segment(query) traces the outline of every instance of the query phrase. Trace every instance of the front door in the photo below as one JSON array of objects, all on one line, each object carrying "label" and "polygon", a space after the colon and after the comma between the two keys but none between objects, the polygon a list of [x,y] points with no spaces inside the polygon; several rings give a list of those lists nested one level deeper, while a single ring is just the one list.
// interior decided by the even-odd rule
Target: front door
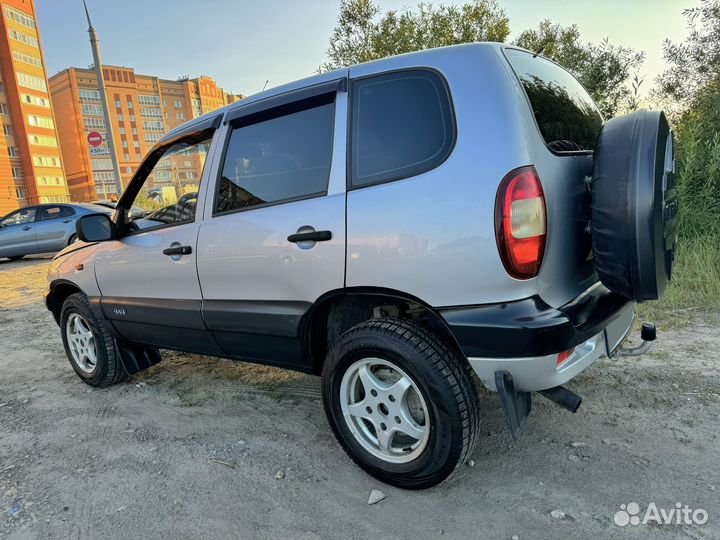
[{"label": "front door", "polygon": [[27,208],[22,208],[11,213],[0,221],[0,257],[11,257],[37,253],[36,226],[35,220],[37,211],[37,207],[29,207]]},{"label": "front door", "polygon": [[345,142],[346,94],[337,84],[318,88],[318,94],[294,101],[268,104],[266,109],[230,121],[223,138],[228,141],[219,167],[218,182],[213,198],[208,198],[198,243],[198,270],[204,298],[203,310],[204,320],[227,355],[240,359],[304,370],[309,367],[299,334],[301,318],[321,294],[344,286],[345,228]]},{"label": "front door", "polygon": [[[201,295],[197,274],[196,258],[197,240],[201,217],[197,211],[198,201],[202,202],[206,171],[205,164],[212,154],[212,131],[206,131],[176,141],[161,151],[154,152],[143,164],[118,205],[119,209],[115,219],[125,222],[121,238],[103,245],[94,260],[97,281],[102,294],[100,302],[104,316],[110,320],[119,334],[130,341],[161,347],[211,354],[220,354],[203,323],[201,313]],[[149,213],[141,218],[119,217],[133,205]]]}]

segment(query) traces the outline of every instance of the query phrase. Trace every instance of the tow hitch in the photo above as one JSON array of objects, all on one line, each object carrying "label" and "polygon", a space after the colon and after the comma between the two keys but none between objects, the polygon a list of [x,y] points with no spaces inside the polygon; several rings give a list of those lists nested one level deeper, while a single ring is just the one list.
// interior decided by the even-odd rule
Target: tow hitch
[{"label": "tow hitch", "polygon": [[616,356],[639,356],[649,351],[652,347],[656,338],[656,329],[655,325],[648,323],[643,323],[641,329],[641,334],[642,344],[636,347],[630,348],[624,348],[622,347],[617,351]]}]

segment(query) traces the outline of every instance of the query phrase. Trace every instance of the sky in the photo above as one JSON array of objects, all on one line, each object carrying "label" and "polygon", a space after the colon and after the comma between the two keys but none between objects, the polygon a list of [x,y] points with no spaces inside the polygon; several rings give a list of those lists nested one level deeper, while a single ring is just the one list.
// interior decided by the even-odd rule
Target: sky
[{"label": "sky", "polygon": [[[211,76],[227,91],[248,95],[260,91],[266,83],[271,87],[312,75],[324,60],[329,37],[337,21],[340,0],[87,0],[93,23],[99,35],[103,63],[131,67],[138,73],[172,79],[187,75],[192,78],[201,75]],[[645,89],[649,88],[654,78],[663,71],[662,44],[665,37],[677,42],[686,36],[686,25],[682,10],[698,4],[698,0],[514,0],[498,0],[510,19],[511,39],[524,29],[536,26],[545,17],[564,25],[577,24],[584,40],[597,42],[608,36],[612,43],[646,51],[647,57],[641,74],[646,77]],[[92,61],[82,0],[35,0],[49,77],[67,67],[87,67]],[[419,0],[375,0],[384,10],[413,8]],[[435,4],[463,3],[438,0]]]}]

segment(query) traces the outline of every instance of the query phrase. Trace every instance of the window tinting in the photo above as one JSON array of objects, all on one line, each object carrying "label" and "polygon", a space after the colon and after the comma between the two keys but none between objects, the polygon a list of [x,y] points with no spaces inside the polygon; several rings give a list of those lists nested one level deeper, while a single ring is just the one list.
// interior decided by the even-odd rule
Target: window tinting
[{"label": "window tinting", "polygon": [[396,72],[356,81],[352,89],[352,185],[356,187],[413,176],[434,168],[444,161],[453,146],[454,130],[451,106],[446,88],[438,74],[425,70]]},{"label": "window tinting", "polygon": [[526,92],[542,136],[550,149],[556,152],[594,150],[602,125],[602,119],[597,107],[588,93],[571,74],[553,62],[517,49],[506,49],[506,55]]},{"label": "window tinting", "polygon": [[324,194],[327,189],[332,157],[332,146],[334,119],[334,95],[308,101],[310,108],[286,107],[276,117],[259,116],[257,122],[247,125],[247,119],[237,119],[245,124],[234,127],[230,137],[224,161],[215,204],[215,212],[219,213],[293,200]]},{"label": "window tinting", "polygon": [[45,220],[63,218],[69,217],[74,215],[75,211],[71,208],[66,206],[48,206],[46,207],[40,207],[39,210],[40,211],[39,218],[41,220]]}]

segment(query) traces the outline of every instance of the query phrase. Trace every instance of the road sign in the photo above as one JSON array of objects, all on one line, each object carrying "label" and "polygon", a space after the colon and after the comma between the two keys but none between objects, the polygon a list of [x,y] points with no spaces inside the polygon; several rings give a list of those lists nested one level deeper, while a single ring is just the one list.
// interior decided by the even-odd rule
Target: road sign
[{"label": "road sign", "polygon": [[89,143],[92,147],[97,147],[101,145],[103,141],[102,135],[100,133],[96,132],[91,132],[87,134],[87,139]]}]

